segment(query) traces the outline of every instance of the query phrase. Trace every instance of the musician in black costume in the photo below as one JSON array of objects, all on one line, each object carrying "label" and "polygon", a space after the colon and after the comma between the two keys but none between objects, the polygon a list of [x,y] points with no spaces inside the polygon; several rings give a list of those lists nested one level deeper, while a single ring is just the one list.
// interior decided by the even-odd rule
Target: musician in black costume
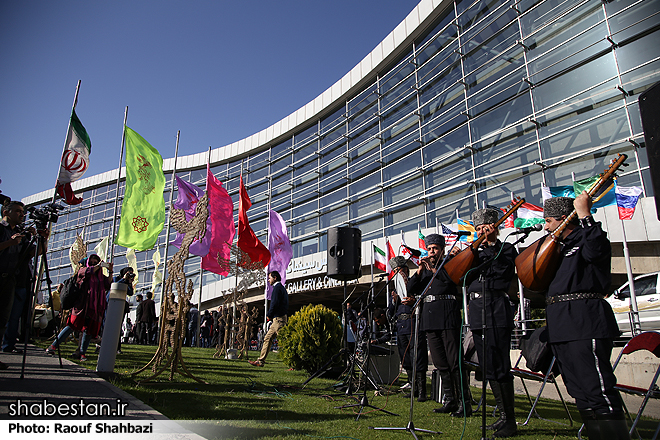
[{"label": "musician in black costume", "polygon": [[[461,301],[455,285],[443,268],[440,273],[436,275],[427,294],[423,300],[420,319],[421,332],[425,332],[433,364],[438,369],[441,379],[441,384],[445,400],[443,407],[434,409],[435,413],[448,413],[456,417],[470,416],[472,412],[466,370],[461,374],[459,367],[459,351],[462,347],[461,338]],[[408,294],[420,295],[435,273],[437,267],[444,256],[445,240],[443,236],[438,234],[428,234],[425,239],[425,244],[428,251],[428,256],[421,259],[419,267],[408,283]]]},{"label": "musician in black costume", "polygon": [[[493,260],[490,264],[485,264],[478,274],[471,275],[473,271],[468,274],[468,278],[472,279],[468,288],[470,299],[468,315],[480,366],[490,384],[500,415],[499,420],[486,428],[495,430],[494,437],[509,437],[518,433],[515,418],[513,376],[511,372],[510,349],[512,330],[514,326],[512,305],[509,300],[508,291],[515,274],[515,260],[517,252],[512,244],[502,242],[498,239],[499,231],[494,225],[500,216],[496,209],[486,208],[475,211],[471,216],[478,235],[486,237],[478,252],[477,265]],[[485,305],[486,315],[486,359],[483,359],[482,312]],[[483,290],[484,286],[487,301],[484,305]]]},{"label": "musician in black costume", "polygon": [[[402,364],[408,375],[409,381],[413,381],[413,372],[412,355],[414,347],[414,335],[413,330],[415,318],[413,307],[416,298],[407,291],[407,287],[409,271],[406,258],[398,255],[389,261],[391,269],[397,273],[393,278],[396,290],[392,294],[392,302],[390,308],[396,320],[397,336],[397,344]],[[425,334],[420,332],[417,354],[415,385],[415,395],[420,403],[426,400],[426,375],[428,368],[428,354]],[[403,397],[410,397],[409,393]]]},{"label": "musician in black costume", "polygon": [[576,209],[577,215],[561,234],[562,245],[559,267],[546,295],[546,315],[549,343],[558,363],[563,379],[569,393],[575,399],[590,439],[630,439],[624,416],[620,395],[614,388],[616,381],[610,361],[613,344],[612,340],[620,334],[611,306],[603,299],[608,290],[611,280],[611,246],[606,234],[591,215],[592,199],[584,192],[575,198],[559,197],[546,200],[544,206],[545,230],[552,232]]}]

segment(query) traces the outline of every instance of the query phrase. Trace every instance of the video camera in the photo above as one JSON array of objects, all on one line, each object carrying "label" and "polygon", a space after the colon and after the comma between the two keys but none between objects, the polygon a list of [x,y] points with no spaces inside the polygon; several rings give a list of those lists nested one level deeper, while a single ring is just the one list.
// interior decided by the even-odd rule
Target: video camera
[{"label": "video camera", "polygon": [[58,211],[66,209],[64,207],[56,203],[51,203],[38,208],[32,207],[28,207],[29,218],[34,221],[36,229],[41,230],[46,229],[48,222],[57,223],[59,215]]}]

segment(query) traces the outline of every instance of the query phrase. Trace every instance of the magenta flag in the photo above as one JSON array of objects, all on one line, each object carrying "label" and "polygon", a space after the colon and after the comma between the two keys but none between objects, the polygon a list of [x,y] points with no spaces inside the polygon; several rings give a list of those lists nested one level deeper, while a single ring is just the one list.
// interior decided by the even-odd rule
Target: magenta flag
[{"label": "magenta flag", "polygon": [[[281,283],[285,286],[286,278],[286,272],[289,264],[292,258],[292,248],[288,236],[285,222],[279,214],[273,210],[269,210],[269,233],[268,248],[271,255],[271,259],[268,265],[268,273],[274,271],[278,271],[282,278]],[[267,299],[271,299],[272,291],[272,286],[266,282],[267,288]]]},{"label": "magenta flag", "polygon": [[[176,201],[173,205],[174,208],[184,210],[186,221],[190,221],[194,217],[197,204],[200,198],[203,197],[204,191],[200,188],[192,184],[181,179],[175,175],[178,189],[178,196]],[[209,232],[211,228],[211,218],[210,215],[206,222],[207,233],[201,241],[196,238],[189,248],[189,252],[202,257],[208,254],[211,240],[211,235]],[[170,244],[180,249],[183,239],[183,234],[177,233],[175,239]]]},{"label": "magenta flag", "polygon": [[207,164],[207,184],[206,189],[208,196],[208,200],[209,218],[211,222],[210,231],[210,248],[208,253],[202,259],[202,269],[224,276],[228,276],[228,271],[220,267],[217,261],[218,255],[225,260],[229,260],[230,256],[230,246],[233,241],[235,233],[235,229],[233,217],[233,201],[222,184],[211,172]]}]

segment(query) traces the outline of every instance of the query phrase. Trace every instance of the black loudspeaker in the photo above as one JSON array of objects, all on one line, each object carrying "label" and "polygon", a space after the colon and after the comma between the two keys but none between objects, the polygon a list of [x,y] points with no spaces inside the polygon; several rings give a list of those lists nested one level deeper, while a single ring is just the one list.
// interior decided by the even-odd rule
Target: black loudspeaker
[{"label": "black loudspeaker", "polygon": [[327,259],[328,277],[343,281],[356,279],[359,277],[361,268],[361,232],[358,228],[344,227],[333,227],[328,229],[328,242]]},{"label": "black loudspeaker", "polygon": [[660,220],[660,83],[656,83],[654,86],[640,95],[638,100],[640,111],[651,177],[655,198],[657,218]]}]

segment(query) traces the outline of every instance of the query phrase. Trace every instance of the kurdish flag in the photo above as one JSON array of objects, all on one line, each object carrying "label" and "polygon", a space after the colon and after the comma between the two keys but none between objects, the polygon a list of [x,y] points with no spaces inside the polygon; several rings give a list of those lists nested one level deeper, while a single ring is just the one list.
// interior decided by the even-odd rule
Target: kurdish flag
[{"label": "kurdish flag", "polygon": [[619,218],[622,220],[629,220],[633,217],[636,205],[643,191],[641,187],[629,187],[617,186],[615,190],[616,201],[618,208]]},{"label": "kurdish flag", "polygon": [[[542,185],[542,194],[543,200],[554,197],[568,197],[575,198],[575,195],[589,190],[600,178],[600,176],[594,176],[582,180],[574,181],[574,186],[569,186],[547,187]],[[600,208],[616,204],[615,192],[616,182],[611,180],[601,188],[593,198],[593,208]]]},{"label": "kurdish flag", "polygon": [[[594,203],[592,208],[601,208],[607,206],[616,205],[615,189],[616,185],[615,180],[610,179],[603,186],[592,198]],[[589,178],[583,179],[578,181],[574,181],[574,190],[575,194],[580,194],[584,191],[589,191],[590,188],[595,185],[600,178],[600,176],[594,176]]]},{"label": "kurdish flag", "polygon": [[536,224],[543,224],[545,220],[544,221],[543,214],[543,208],[530,203],[524,202],[516,212],[517,217],[514,221],[514,226],[517,228],[523,228],[530,227]]},{"label": "kurdish flag", "polygon": [[165,218],[165,204],[163,194],[165,179],[162,168],[163,160],[159,152],[136,132],[125,125],[126,145],[126,173],[125,196],[122,204],[119,231],[115,241],[118,245],[137,250],[147,250],[153,248],[159,234],[163,229]]}]

